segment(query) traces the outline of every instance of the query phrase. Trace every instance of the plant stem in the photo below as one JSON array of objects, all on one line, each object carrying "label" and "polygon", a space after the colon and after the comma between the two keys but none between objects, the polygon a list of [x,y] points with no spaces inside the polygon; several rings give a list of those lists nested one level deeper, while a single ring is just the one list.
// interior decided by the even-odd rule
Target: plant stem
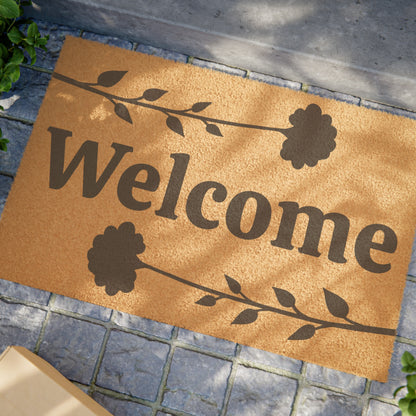
[{"label": "plant stem", "polygon": [[205,292],[240,303],[246,304],[265,311],[271,312],[320,325],[317,329],[332,327],[347,330],[377,334],[390,336],[394,336],[397,332],[393,329],[362,325],[357,323],[351,324],[326,321],[308,316],[299,311],[296,307],[293,306],[294,312],[259,303],[250,299],[245,296],[242,298],[213,289],[187,280],[148,264],[142,262],[141,266],[178,282]]},{"label": "plant stem", "polygon": [[203,121],[205,123],[211,123],[245,128],[280,132],[282,133],[288,129],[241,123],[219,119],[206,117],[201,115],[187,112],[190,110],[176,110],[138,101],[138,98],[131,99],[117,96],[100,90],[91,85],[95,85],[78,81],[61,74],[55,72],[51,75],[57,79],[64,82],[85,90],[102,96],[113,102],[114,100],[147,108],[159,111],[166,114],[174,114]]}]

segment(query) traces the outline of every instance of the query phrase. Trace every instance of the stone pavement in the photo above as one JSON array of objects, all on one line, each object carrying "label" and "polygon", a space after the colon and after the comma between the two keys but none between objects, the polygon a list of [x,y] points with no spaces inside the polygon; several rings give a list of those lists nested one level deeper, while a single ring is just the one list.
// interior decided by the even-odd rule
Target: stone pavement
[{"label": "stone pavement", "polygon": [[[416,247],[409,270],[388,383],[384,384],[185,330],[6,281],[0,279],[0,354],[9,345],[22,345],[43,357],[62,373],[116,416],[167,416],[264,416],[391,416],[400,414],[392,395],[396,387],[405,383],[405,376],[401,373],[400,357],[405,350],[416,354]],[[0,154],[0,213],[3,208],[65,36],[77,36],[224,72],[344,101],[416,119],[416,113],[382,105],[355,97],[296,82],[268,76],[140,44],[133,44],[126,40],[80,31],[76,29],[38,21],[41,32],[50,34],[49,53],[40,52],[36,66],[24,68],[20,79],[11,92],[0,97],[0,103],[5,109],[0,115],[0,125],[5,136],[11,139],[8,152]]]}]

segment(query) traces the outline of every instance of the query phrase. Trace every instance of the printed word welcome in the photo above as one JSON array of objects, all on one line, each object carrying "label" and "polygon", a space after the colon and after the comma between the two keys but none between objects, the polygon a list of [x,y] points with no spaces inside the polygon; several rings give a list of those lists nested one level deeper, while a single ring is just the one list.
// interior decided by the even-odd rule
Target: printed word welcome
[{"label": "printed word welcome", "polygon": [[[72,136],[72,132],[50,126],[51,140],[50,175],[49,186],[53,189],[60,189],[66,184],[82,160],[84,166],[82,196],[88,198],[93,198],[99,194],[125,155],[133,151],[132,147],[117,143],[113,143],[114,154],[99,177],[97,177],[98,143],[90,140],[84,142],[65,169],[65,146],[67,138]],[[300,253],[316,257],[321,255],[318,249],[324,222],[330,220],[334,224],[332,237],[327,258],[334,263],[346,263],[345,248],[349,236],[350,220],[342,213],[331,213],[325,214],[318,208],[310,206],[300,207],[297,202],[283,201],[278,204],[283,211],[276,237],[270,245],[288,250],[293,250],[292,240],[298,215],[305,214],[309,217],[303,245],[297,249]],[[228,229],[234,236],[246,240],[256,239],[263,235],[269,226],[272,214],[271,204],[265,196],[255,191],[245,191],[239,193],[232,198],[226,209],[225,222]],[[391,263],[378,264],[371,256],[371,250],[377,250],[386,253],[394,253],[397,247],[397,236],[391,228],[382,224],[370,224],[362,229],[355,238],[355,259],[363,269],[373,273],[385,273],[391,269]],[[133,197],[134,188],[154,192],[158,189],[161,179],[158,171],[152,165],[140,163],[132,165],[121,174],[118,184],[117,195],[120,203],[129,209],[143,212],[151,207],[151,201],[140,201]],[[219,226],[219,219],[206,218],[203,213],[204,198],[209,194],[215,203],[222,203],[226,200],[228,193],[225,185],[214,181],[205,181],[196,185],[190,192],[186,200],[186,215],[191,223],[200,229],[213,229]],[[170,155],[174,162],[162,204],[159,209],[155,210],[155,215],[173,220],[178,217],[175,212],[190,159],[189,154],[175,153]],[[251,198],[256,201],[256,210],[252,224],[248,231],[242,231],[241,226],[245,206]],[[385,236],[382,243],[374,241],[375,234],[381,232]],[[136,180],[142,172],[146,172],[146,181]]]}]

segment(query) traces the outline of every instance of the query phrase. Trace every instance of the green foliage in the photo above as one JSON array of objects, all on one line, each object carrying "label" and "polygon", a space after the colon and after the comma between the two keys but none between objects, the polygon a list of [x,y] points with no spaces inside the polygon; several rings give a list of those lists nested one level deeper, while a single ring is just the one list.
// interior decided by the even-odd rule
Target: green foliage
[{"label": "green foliage", "polygon": [[403,416],[416,416],[416,360],[414,356],[410,353],[405,351],[401,358],[402,367],[402,371],[406,373],[413,373],[406,376],[407,384],[400,387],[396,389],[394,393],[394,397],[396,397],[397,393],[404,388],[407,387],[407,395],[403,398],[399,400],[399,406]]},{"label": "green foliage", "polygon": [[[0,95],[4,92],[8,92],[12,86],[20,77],[20,64],[30,62],[32,66],[36,61],[36,52],[35,48],[41,48],[46,51],[46,46],[49,36],[42,37],[35,22],[23,17],[23,7],[28,6],[32,4],[31,0],[27,1],[15,0],[0,0]],[[2,133],[0,129],[0,151],[6,151],[8,140],[2,136]],[[2,111],[3,109],[0,105]]]}]

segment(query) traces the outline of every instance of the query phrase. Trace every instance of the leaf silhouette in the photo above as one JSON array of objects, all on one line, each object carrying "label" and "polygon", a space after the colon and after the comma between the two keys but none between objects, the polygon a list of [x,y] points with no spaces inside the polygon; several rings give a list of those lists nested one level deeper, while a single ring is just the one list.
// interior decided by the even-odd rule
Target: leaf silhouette
[{"label": "leaf silhouette", "polygon": [[117,116],[133,125],[129,112],[127,108],[124,104],[120,103],[116,103],[114,109],[115,112]]},{"label": "leaf silhouette", "polygon": [[206,131],[211,134],[216,136],[223,137],[221,132],[217,125],[213,124],[207,124],[206,127]]},{"label": "leaf silhouette", "polygon": [[182,124],[178,118],[173,116],[168,116],[167,120],[166,118],[166,123],[169,128],[176,133],[184,137],[183,127]]},{"label": "leaf silhouette", "polygon": [[231,324],[248,324],[252,323],[257,320],[258,314],[258,310],[250,309],[246,309],[238,315],[235,319]]},{"label": "leaf silhouette", "polygon": [[148,101],[155,101],[162,97],[167,91],[159,89],[147,89],[143,94],[143,98]]},{"label": "leaf silhouette", "polygon": [[193,104],[193,105],[191,109],[192,112],[200,112],[204,110],[206,108],[212,103],[210,102],[200,102]]},{"label": "leaf silhouette", "polygon": [[287,307],[293,307],[295,304],[295,297],[289,292],[285,290],[273,287],[274,291],[279,302],[282,306]]},{"label": "leaf silhouette", "polygon": [[287,339],[290,340],[304,340],[309,339],[313,337],[315,333],[315,328],[312,324],[308,324],[306,325],[305,325],[300,328]]},{"label": "leaf silhouette", "polygon": [[228,285],[230,289],[233,293],[238,294],[241,292],[241,285],[234,279],[226,275],[225,275]]},{"label": "leaf silhouette", "polygon": [[213,306],[215,305],[217,300],[214,296],[210,295],[207,295],[203,297],[196,302],[194,303],[204,306]]},{"label": "leaf silhouette", "polygon": [[329,291],[324,288],[325,298],[326,304],[329,311],[333,316],[340,318],[346,318],[349,312],[349,307],[345,300],[339,296]]},{"label": "leaf silhouette", "polygon": [[97,84],[104,87],[110,87],[116,85],[124,76],[128,71],[107,71],[100,74],[97,80]]}]

